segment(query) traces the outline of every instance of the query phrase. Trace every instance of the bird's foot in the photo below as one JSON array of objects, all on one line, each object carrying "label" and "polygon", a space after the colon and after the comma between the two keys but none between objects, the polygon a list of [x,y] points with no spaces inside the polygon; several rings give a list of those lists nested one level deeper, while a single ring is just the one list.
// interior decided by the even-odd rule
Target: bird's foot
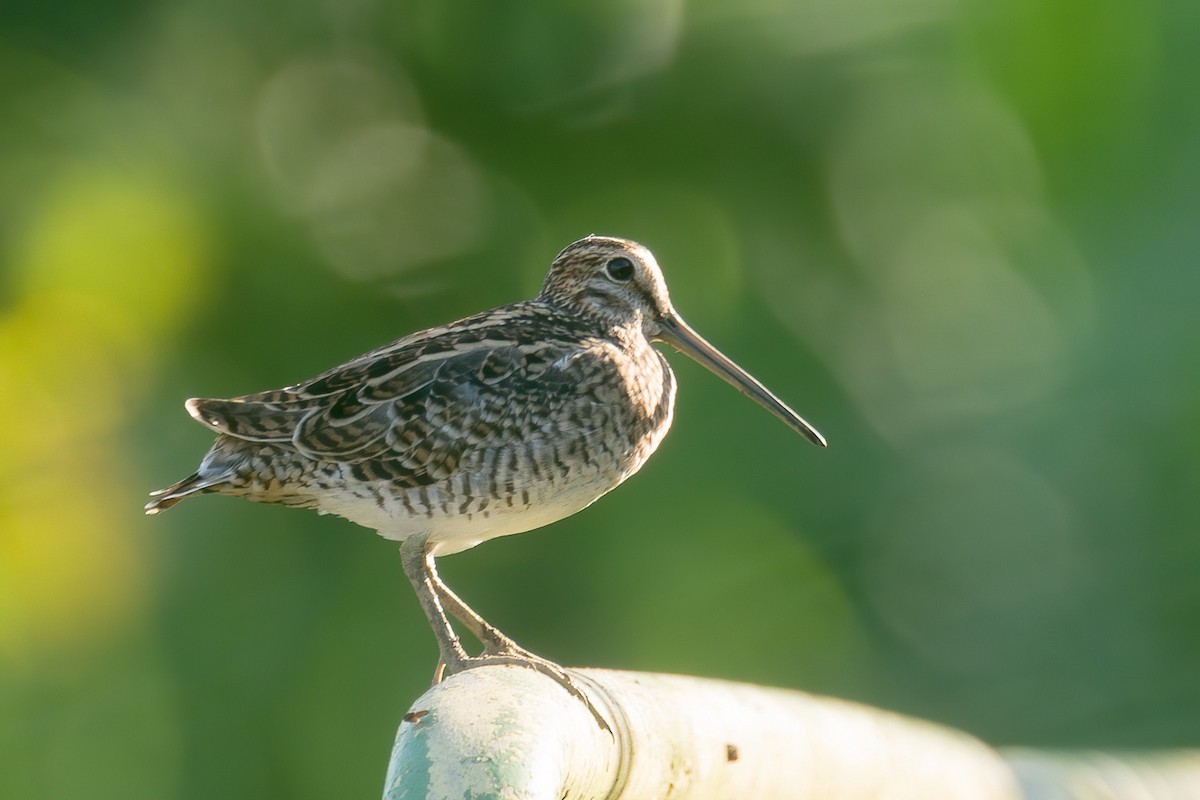
[{"label": "bird's foot", "polygon": [[579,687],[564,668],[521,647],[497,631],[499,639],[485,642],[484,651],[478,656],[460,656],[456,653],[450,654],[439,663],[435,678],[435,683],[440,681],[444,674],[452,675],[467,670],[490,665],[513,665],[531,669],[552,679],[583,704],[592,715],[602,730],[613,733],[609,723],[583,691]]}]

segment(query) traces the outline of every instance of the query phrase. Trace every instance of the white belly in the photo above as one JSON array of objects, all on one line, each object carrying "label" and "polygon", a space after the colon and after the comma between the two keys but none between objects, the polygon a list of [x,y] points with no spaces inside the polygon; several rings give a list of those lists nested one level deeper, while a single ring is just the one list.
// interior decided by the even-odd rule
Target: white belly
[{"label": "white belly", "polygon": [[[416,533],[429,532],[434,556],[447,555],[469,549],[489,539],[523,532],[544,526],[580,511],[616,486],[637,468],[639,464],[616,481],[597,475],[585,480],[531,487],[517,493],[510,505],[508,499],[460,504],[446,487],[436,485],[408,491],[405,498],[384,496],[382,500],[362,492],[323,496],[320,511],[344,517],[362,526],[376,530],[384,538],[401,541]],[[441,508],[450,508],[452,513],[442,513]],[[428,514],[425,508],[435,509]]]}]

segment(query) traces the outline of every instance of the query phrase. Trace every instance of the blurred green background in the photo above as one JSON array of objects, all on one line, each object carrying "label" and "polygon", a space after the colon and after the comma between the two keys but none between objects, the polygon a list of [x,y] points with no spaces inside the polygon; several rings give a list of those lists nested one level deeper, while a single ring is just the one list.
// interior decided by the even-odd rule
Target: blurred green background
[{"label": "blurred green background", "polygon": [[430,677],[437,651],[390,544],[341,520],[222,498],[199,498],[152,520],[140,514],[146,492],[188,474],[211,440],[182,410],[185,397],[234,395],[291,383],[403,334],[533,294],[557,249],[591,231],[638,238],[656,251],[684,317],[814,422],[831,441],[822,453],[683,358],[675,430],[639,476],[577,517],[442,561],[443,575],[480,611],[528,647],[563,663],[715,676],[829,693],[955,725],[996,744],[1150,748],[1200,745],[1200,316],[1200,99],[1200,5],[1133,0],[768,0],[525,2],[66,0],[6,6],[0,21],[0,772],[2,798],[314,798],[378,796],[395,725]]}]

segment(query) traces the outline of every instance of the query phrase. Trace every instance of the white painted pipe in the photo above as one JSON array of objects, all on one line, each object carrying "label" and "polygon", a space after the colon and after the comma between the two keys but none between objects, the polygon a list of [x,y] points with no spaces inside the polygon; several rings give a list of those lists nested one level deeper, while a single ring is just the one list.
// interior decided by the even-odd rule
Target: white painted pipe
[{"label": "white painted pipe", "polygon": [[587,708],[554,681],[529,669],[494,665],[460,673],[429,690],[413,704],[400,727],[386,779],[385,800],[504,798],[508,800],[722,800],[794,798],[833,800],[1011,800],[1025,797],[1016,776],[1000,754],[964,733],[857,704],[785,690],[679,676],[586,669],[569,672],[609,722],[611,733],[602,729]]}]

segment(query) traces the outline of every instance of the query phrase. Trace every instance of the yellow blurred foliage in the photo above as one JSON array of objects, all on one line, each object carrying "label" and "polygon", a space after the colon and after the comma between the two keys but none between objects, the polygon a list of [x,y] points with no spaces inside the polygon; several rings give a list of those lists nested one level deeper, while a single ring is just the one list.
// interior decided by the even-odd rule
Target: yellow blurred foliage
[{"label": "yellow blurred foliage", "polygon": [[68,174],[44,194],[40,212],[34,216],[14,260],[17,296],[32,300],[49,297],[54,303],[64,303],[64,311],[83,316],[95,337],[102,338],[116,356],[147,356],[158,336],[176,329],[180,317],[196,306],[196,292],[204,290],[201,275],[207,249],[195,210],[162,179],[83,167]]},{"label": "yellow blurred foliage", "polygon": [[22,656],[67,643],[85,643],[119,625],[135,611],[147,585],[144,564],[125,523],[129,519],[120,506],[130,495],[120,475],[106,469],[109,454],[96,450],[86,453],[59,452],[59,458],[45,460],[36,470],[23,474],[17,469],[14,481],[6,479],[0,497],[0,658],[20,662]]},{"label": "yellow blurred foliage", "polygon": [[207,249],[200,217],[164,180],[85,168],[67,172],[39,199],[6,259],[15,301],[0,316],[0,414],[7,423],[0,427],[0,656],[14,660],[44,648],[84,641],[128,621],[140,606],[148,583],[144,559],[130,532],[138,504],[125,479],[121,431],[136,400],[145,366],[161,354],[168,337],[196,306]]}]

